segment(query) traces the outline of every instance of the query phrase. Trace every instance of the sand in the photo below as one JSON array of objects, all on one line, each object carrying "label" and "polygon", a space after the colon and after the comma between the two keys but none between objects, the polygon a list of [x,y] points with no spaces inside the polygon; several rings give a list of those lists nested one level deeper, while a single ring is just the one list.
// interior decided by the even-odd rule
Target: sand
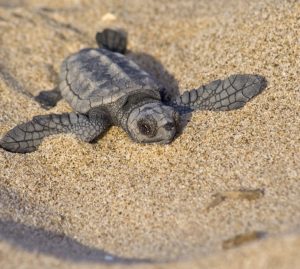
[{"label": "sand", "polygon": [[268,87],[242,109],[228,112],[198,112],[193,114],[181,135],[170,146],[134,144],[121,129],[113,128],[96,144],[86,144],[69,135],[60,135],[47,138],[36,152],[29,154],[13,154],[0,149],[0,268],[132,268],[300,268],[300,101],[299,71],[300,67],[300,1],[258,1],[234,0],[137,1],[62,0],[58,1],[5,1],[0,3],[0,136],[19,123],[39,114],[56,113],[71,110],[66,101],[60,101],[57,106],[49,110],[42,109],[31,97],[43,90],[49,90],[55,87],[60,64],[66,56],[82,48],[95,46],[94,34],[106,27],[122,27],[128,31],[130,57],[156,77],[170,90],[180,92],[235,73],[253,73],[263,75],[268,81]]}]

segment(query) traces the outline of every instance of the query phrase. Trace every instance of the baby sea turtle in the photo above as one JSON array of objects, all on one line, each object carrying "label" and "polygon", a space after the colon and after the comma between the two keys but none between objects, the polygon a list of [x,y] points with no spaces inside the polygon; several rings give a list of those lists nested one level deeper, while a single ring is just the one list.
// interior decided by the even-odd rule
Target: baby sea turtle
[{"label": "baby sea turtle", "polygon": [[36,116],[31,121],[18,125],[4,135],[0,142],[0,146],[6,150],[13,152],[26,153],[35,151],[45,136],[61,133],[72,133],[85,142],[91,142],[102,134],[112,125],[120,126],[135,142],[144,143],[170,143],[178,132],[180,115],[197,110],[209,110],[222,111],[240,108],[250,99],[259,93],[263,88],[264,80],[261,76],[245,74],[232,75],[224,80],[216,80],[208,84],[184,93],[176,98],[167,98],[165,89],[152,77],[135,63],[123,55],[126,50],[127,38],[121,31],[106,29],[102,32],[97,34],[95,38],[100,48],[87,48],[71,55],[64,60],[61,66],[59,89],[62,96],[76,112],[59,114],[52,114]]}]

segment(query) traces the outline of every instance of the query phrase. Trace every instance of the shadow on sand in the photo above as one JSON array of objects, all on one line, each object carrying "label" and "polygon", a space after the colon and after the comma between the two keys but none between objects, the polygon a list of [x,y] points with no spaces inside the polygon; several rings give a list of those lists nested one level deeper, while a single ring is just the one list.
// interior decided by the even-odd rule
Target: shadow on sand
[{"label": "shadow on sand", "polygon": [[126,258],[120,257],[96,248],[87,246],[63,234],[56,233],[39,228],[34,227],[10,220],[0,220],[0,240],[4,240],[15,246],[27,251],[41,253],[55,257],[55,258],[67,260],[78,263],[79,262],[101,263],[112,264],[126,264],[147,263],[151,263],[151,260],[144,259]]},{"label": "shadow on sand", "polygon": [[[29,219],[35,219],[37,222],[45,225],[55,219],[60,215],[48,208],[32,203],[25,194],[21,194],[14,190],[5,186],[0,186],[0,242],[5,241],[16,247],[29,252],[45,254],[59,259],[66,260],[76,263],[83,262],[109,264],[125,264],[152,263],[156,262],[149,259],[124,258],[94,247],[86,245],[71,237],[59,232],[55,232],[36,227],[13,220],[14,216],[17,216],[25,222]],[[60,230],[59,226],[56,227],[52,225],[56,230]]]}]

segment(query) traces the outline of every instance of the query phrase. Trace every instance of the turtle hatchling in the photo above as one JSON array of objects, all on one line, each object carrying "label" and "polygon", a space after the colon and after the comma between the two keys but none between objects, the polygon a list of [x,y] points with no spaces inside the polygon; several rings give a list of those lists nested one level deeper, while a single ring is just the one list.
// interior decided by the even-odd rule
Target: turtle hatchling
[{"label": "turtle hatchling", "polygon": [[0,146],[6,150],[13,152],[26,153],[35,151],[45,136],[61,133],[71,133],[85,142],[91,142],[99,137],[113,125],[121,127],[133,141],[140,143],[154,143],[167,144],[173,141],[179,130],[181,115],[198,110],[205,110],[224,111],[241,108],[246,102],[263,90],[264,78],[257,75],[242,74],[232,75],[224,80],[215,80],[208,84],[184,93],[178,96],[167,96],[166,91],[153,77],[125,56],[127,41],[127,36],[120,30],[106,29],[96,34],[96,38],[99,48],[87,48],[73,54],[66,58],[61,65],[59,88],[61,95],[70,105],[75,112],[58,114],[52,114],[35,116],[32,120],[18,125],[6,133],[0,141]]}]

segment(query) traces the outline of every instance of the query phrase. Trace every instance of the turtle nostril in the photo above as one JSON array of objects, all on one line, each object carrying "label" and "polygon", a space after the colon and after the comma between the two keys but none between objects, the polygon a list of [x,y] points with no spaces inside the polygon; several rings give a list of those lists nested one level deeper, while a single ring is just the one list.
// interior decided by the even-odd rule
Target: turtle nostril
[{"label": "turtle nostril", "polygon": [[164,125],[165,130],[170,131],[175,127],[174,123],[170,122],[168,122],[168,123]]}]

